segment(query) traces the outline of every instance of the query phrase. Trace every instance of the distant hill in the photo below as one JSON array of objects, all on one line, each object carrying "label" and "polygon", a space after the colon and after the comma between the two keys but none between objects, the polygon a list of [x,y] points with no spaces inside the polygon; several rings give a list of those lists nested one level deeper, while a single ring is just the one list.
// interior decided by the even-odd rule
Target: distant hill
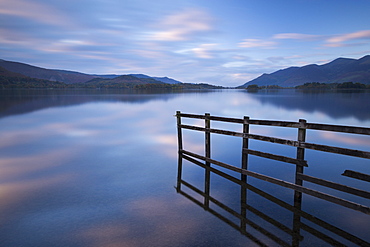
[{"label": "distant hill", "polygon": [[68,85],[62,82],[55,81],[51,81],[43,79],[32,78],[21,74],[9,71],[2,67],[0,67],[0,87],[1,89],[8,88],[64,88],[68,86]]},{"label": "distant hill", "polygon": [[129,76],[133,76],[137,78],[152,78],[150,76],[143,74],[129,74]]},{"label": "distant hill", "polygon": [[88,81],[96,77],[96,76],[81,73],[72,71],[59,70],[49,69],[42,68],[22,63],[0,60],[0,67],[1,67],[11,72],[18,73],[32,78],[63,82],[68,84],[81,83]]},{"label": "distant hill", "polygon": [[0,67],[0,77],[5,78],[27,78],[27,76],[23,75],[18,73],[12,72],[2,67]]},{"label": "distant hill", "polygon": [[219,89],[223,87],[206,84],[200,84],[180,83],[172,84],[153,79],[157,77],[152,77],[142,74],[132,74],[130,75],[124,75],[114,78],[115,79],[95,78],[82,84],[78,84],[82,87],[89,88],[113,88],[136,89],[162,89],[166,90],[171,89],[171,90],[194,89]]},{"label": "distant hill", "polygon": [[113,74],[109,74],[101,75],[93,74],[94,77],[102,78],[111,79],[115,78],[121,76],[119,75]]},{"label": "distant hill", "polygon": [[130,84],[130,86],[146,84],[151,83],[161,84],[162,82],[153,79],[149,77],[147,78],[140,78],[130,75],[124,75],[111,79],[99,78],[95,78],[91,80],[84,83],[85,85],[98,86],[96,87],[105,86],[109,86],[116,87],[121,85],[122,87],[127,86],[124,84]]},{"label": "distant hill", "polygon": [[182,82],[175,80],[171,78],[165,77],[152,77],[153,79],[158,80],[164,83],[173,84],[178,84],[182,83]]},{"label": "distant hill", "polygon": [[153,77],[142,74],[130,74],[128,75],[134,76],[138,78],[151,78],[155,80],[160,81],[164,83],[171,84],[178,84],[182,83],[182,82],[175,80],[171,78],[165,77]]},{"label": "distant hill", "polygon": [[[56,69],[47,69],[23,63],[8,61],[0,59],[0,67],[10,72],[12,72],[32,78],[63,82],[69,84],[84,83],[92,80],[96,78],[109,79],[114,79],[121,76],[114,74],[101,75],[93,74],[91,75],[73,71],[60,70]],[[166,77],[152,77],[147,75],[141,74],[131,74],[127,75],[142,79],[151,79],[149,83],[155,83],[160,82],[170,84],[178,84],[182,82]]]},{"label": "distant hill", "polygon": [[313,64],[300,67],[291,67],[274,72],[270,74],[264,74],[255,79],[248,82],[240,86],[242,88],[255,84],[259,86],[277,85],[284,87],[292,87],[310,82],[331,83],[353,82],[357,83],[370,84],[370,54],[359,59],[341,58],[336,59],[326,64],[320,65]]},{"label": "distant hill", "polygon": [[192,89],[199,90],[208,89],[219,89],[223,87],[200,83],[198,84],[183,83],[167,77],[152,77],[142,74],[122,75],[120,76],[112,74],[108,75],[88,75],[73,71],[55,70],[46,69],[26,64],[6,61],[0,59],[0,89],[7,88],[114,88],[146,90],[173,90]]}]

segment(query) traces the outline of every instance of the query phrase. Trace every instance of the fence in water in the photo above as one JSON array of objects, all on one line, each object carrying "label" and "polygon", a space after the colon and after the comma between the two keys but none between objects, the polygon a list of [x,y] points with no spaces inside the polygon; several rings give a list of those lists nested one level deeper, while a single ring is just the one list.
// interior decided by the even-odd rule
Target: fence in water
[{"label": "fence in water", "polygon": [[[304,174],[305,168],[310,167],[305,158],[305,150],[313,150],[360,158],[366,160],[370,159],[370,152],[358,150],[306,142],[307,130],[339,132],[366,136],[370,136],[370,128],[310,123],[302,119],[297,122],[262,120],[251,119],[247,116],[242,119],[212,116],[208,113],[201,115],[182,113],[178,111],[176,115],[177,119],[179,164],[178,170],[177,191],[223,220],[244,234],[249,235],[245,230],[246,225],[254,225],[244,216],[247,209],[259,215],[284,231],[289,232],[292,236],[292,246],[298,246],[301,239],[299,232],[302,228],[331,244],[339,246],[342,244],[329,236],[316,230],[301,222],[301,217],[305,218],[350,241],[361,246],[370,246],[368,242],[327,223],[301,210],[302,206],[302,195],[306,194],[370,215],[370,205],[365,205],[321,191],[317,188],[328,188],[362,198],[370,199],[370,191],[353,187],[321,178]],[[212,172],[240,185],[242,189],[241,198],[241,213],[236,212],[221,203],[210,195],[210,176]],[[225,135],[229,136],[240,137],[242,142],[240,168],[211,158],[211,134]],[[294,212],[293,229],[289,229],[256,209],[248,205],[246,199],[246,190],[259,194],[285,208]],[[259,173],[248,169],[248,156],[251,155],[295,165],[294,182],[288,181]],[[294,206],[256,188],[247,182],[248,176],[280,186],[294,190]],[[182,163],[183,159],[202,167],[205,169],[204,192],[182,179]],[[260,135],[250,133],[250,125],[258,125],[288,128],[297,128],[297,140],[292,140]],[[249,145],[250,140],[254,140],[290,146],[296,148],[295,158],[251,149]],[[184,149],[183,144],[183,129],[204,132],[204,156]],[[223,216],[217,213],[209,207],[210,201],[240,219],[240,225],[230,222]],[[370,182],[370,175],[357,170],[345,169],[341,175],[366,182]],[[242,132],[221,129],[211,128],[211,121],[240,124]],[[204,120],[204,127],[183,124],[182,118]],[[183,185],[205,198],[203,204],[182,190]],[[256,226],[264,234],[283,246],[291,246],[267,231]],[[241,174],[240,180],[215,168],[215,165]],[[317,185],[315,189],[305,186],[305,182]],[[261,242],[252,236],[248,236],[257,243]]]}]

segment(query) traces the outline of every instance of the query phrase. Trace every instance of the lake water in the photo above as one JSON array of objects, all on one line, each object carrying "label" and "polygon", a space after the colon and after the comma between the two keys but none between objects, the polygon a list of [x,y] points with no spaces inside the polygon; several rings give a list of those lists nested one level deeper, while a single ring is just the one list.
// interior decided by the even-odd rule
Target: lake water
[{"label": "lake water", "polygon": [[[307,195],[303,195],[302,213],[298,223],[300,230],[298,237],[288,231],[297,226],[297,219],[289,208],[293,201],[293,191],[248,177],[252,189],[247,194],[246,231],[238,229],[241,220],[228,212],[233,211],[239,212],[241,205],[240,186],[212,172],[210,182],[210,194],[216,201],[211,202],[209,209],[202,205],[202,196],[183,185],[181,193],[176,191],[178,166],[176,111],[198,114],[210,113],[214,115],[226,117],[294,121],[305,119],[309,122],[370,127],[370,92],[302,92],[286,90],[250,92],[243,90],[192,91],[175,93],[153,92],[132,92],[112,90],[1,90],[0,96],[0,246],[14,247],[25,246],[87,246],[91,247],[134,246],[267,246],[293,245],[296,237],[302,246],[326,246],[342,244],[349,246],[370,246],[370,215],[350,209]],[[370,160],[306,150],[306,158],[309,166],[304,173],[369,191],[370,183],[339,175],[348,169],[370,174]],[[366,151],[370,151],[370,138],[365,136],[308,130],[307,141]],[[212,158],[238,166],[241,160],[241,138],[219,136],[212,133]],[[294,166],[250,156],[249,168],[254,171],[290,181],[294,172]],[[203,191],[205,169],[184,160],[182,179],[198,189]],[[202,154],[204,150],[204,133],[184,130],[184,148]],[[252,126],[250,132],[295,140],[298,130]],[[296,148],[250,141],[250,146],[265,152],[294,157]],[[322,191],[368,206],[370,200],[327,189]],[[214,126],[239,131],[241,126],[219,124]],[[204,120],[189,120],[183,122],[202,125]],[[238,179],[240,175],[220,169]],[[321,186],[306,183],[314,189]]]}]

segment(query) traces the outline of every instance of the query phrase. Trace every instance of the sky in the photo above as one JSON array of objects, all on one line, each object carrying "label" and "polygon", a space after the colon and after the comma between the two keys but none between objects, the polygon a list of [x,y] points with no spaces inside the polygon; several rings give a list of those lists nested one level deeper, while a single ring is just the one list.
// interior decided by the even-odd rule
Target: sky
[{"label": "sky", "polygon": [[310,64],[323,64],[340,57],[353,58],[357,59],[370,54],[370,0],[180,0],[0,0],[0,59],[26,63],[44,68],[69,70],[92,74],[127,74],[138,73],[154,76],[165,76],[187,83],[206,83],[225,86],[239,86],[261,75],[292,66],[302,66]]}]

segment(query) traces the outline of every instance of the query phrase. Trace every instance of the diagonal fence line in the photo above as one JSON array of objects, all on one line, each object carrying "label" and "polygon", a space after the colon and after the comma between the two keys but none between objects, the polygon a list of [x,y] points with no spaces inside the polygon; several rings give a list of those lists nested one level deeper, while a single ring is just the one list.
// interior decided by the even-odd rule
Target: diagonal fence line
[{"label": "diagonal fence line", "polygon": [[228,169],[249,176],[288,188],[301,192],[332,202],[370,215],[370,208],[366,206],[359,204],[340,198],[321,192],[298,185],[282,180],[258,173],[243,169],[212,159],[203,156],[184,150],[180,150],[180,154],[185,154],[190,156]]}]

